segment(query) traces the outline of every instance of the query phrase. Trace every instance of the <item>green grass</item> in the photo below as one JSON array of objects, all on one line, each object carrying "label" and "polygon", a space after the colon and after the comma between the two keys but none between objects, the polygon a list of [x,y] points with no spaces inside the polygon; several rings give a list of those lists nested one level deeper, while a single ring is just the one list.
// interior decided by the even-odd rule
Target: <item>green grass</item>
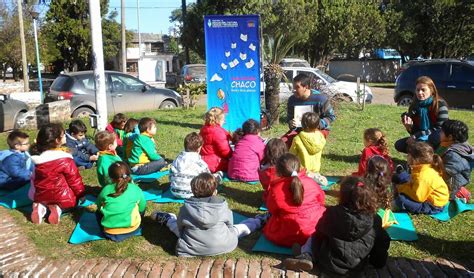
[{"label": "green grass", "polygon": [[[174,259],[175,236],[164,227],[158,227],[152,224],[149,217],[152,211],[157,209],[177,213],[179,208],[178,204],[157,204],[148,202],[144,222],[144,235],[119,243],[104,240],[78,245],[71,245],[67,242],[81,212],[75,212],[63,217],[60,225],[56,226],[45,224],[37,226],[32,224],[23,214],[15,210],[11,213],[27,234],[37,246],[42,255],[53,258],[91,258],[98,257],[131,258],[158,260]],[[388,137],[391,145],[397,139],[406,135],[398,117],[406,109],[394,106],[368,105],[365,111],[360,111],[356,105],[343,105],[337,108],[338,118],[334,124],[323,155],[322,173],[328,175],[346,175],[356,170],[360,152],[363,148],[362,137],[363,129],[371,127],[377,127],[382,129]],[[441,257],[460,260],[471,257],[472,253],[474,234],[471,229],[474,225],[474,213],[469,212],[457,216],[447,223],[440,223],[430,217],[411,215],[420,239],[413,243],[399,242],[392,242],[389,252],[391,256],[412,258],[416,259]],[[205,107],[199,107],[195,110],[158,111],[154,112],[130,114],[127,116],[139,118],[147,115],[154,117],[158,123],[157,143],[158,151],[167,158],[172,159],[181,151],[185,135],[200,128],[202,124],[202,117],[205,111]],[[221,193],[228,201],[232,209],[247,216],[255,215],[261,203],[261,186],[227,182]],[[260,234],[258,232],[241,240],[236,251],[220,257],[237,258],[244,257],[254,259],[273,255],[267,254],[252,253],[251,248]],[[100,189],[97,185],[95,169],[82,172],[89,193],[98,193]],[[473,113],[466,111],[450,111],[450,118],[464,120],[469,126],[474,127]],[[282,124],[262,133],[263,137],[280,137],[286,130],[286,126]],[[327,204],[335,204],[337,190],[327,192]],[[391,152],[395,161],[405,160],[404,156],[395,151],[392,146]],[[164,178],[153,185],[143,185],[164,187],[168,186],[168,178]],[[6,134],[0,134],[0,148],[6,148]],[[33,138],[36,131],[29,131]],[[471,183],[470,190],[474,189]]]},{"label": "green grass", "polygon": [[386,82],[374,83],[369,82],[369,83],[366,84],[370,87],[390,88],[395,88],[395,83]]}]

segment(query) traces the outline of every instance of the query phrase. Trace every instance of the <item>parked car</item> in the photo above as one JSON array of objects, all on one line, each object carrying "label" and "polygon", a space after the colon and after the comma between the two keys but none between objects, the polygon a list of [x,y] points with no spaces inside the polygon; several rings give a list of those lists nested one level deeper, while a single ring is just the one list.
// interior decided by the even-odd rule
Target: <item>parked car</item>
[{"label": "parked car", "polygon": [[182,67],[178,80],[178,86],[183,85],[189,83],[201,83],[206,82],[206,65],[204,64],[189,64]]},{"label": "parked car", "polygon": [[[153,87],[130,75],[119,72],[110,71],[106,71],[106,90],[107,110],[109,114],[141,111],[159,109],[171,109],[182,106],[182,97],[176,92],[170,89],[158,88]],[[57,77],[51,86],[49,93],[45,96],[45,102],[51,102],[61,100],[70,99],[71,105],[72,117],[82,117],[96,112],[95,93],[95,81],[93,71],[82,71],[62,74]]]},{"label": "parked car", "polygon": [[308,61],[304,60],[305,59],[291,58],[283,58],[279,64],[283,67],[311,67],[311,66]]},{"label": "parked car", "polygon": [[[282,67],[285,75],[280,84],[280,99],[288,99],[293,93],[292,82],[294,77],[299,74],[303,73],[309,76],[311,80],[310,88],[316,89],[341,100],[345,100],[355,102],[357,102],[357,84],[354,82],[339,81],[326,74],[318,69],[307,67]],[[365,103],[372,103],[373,96],[370,88],[366,85],[365,90]],[[365,86],[361,85],[361,90],[363,90]]]},{"label": "parked car", "polygon": [[22,116],[22,115],[28,111],[28,107],[26,103],[18,100],[12,99],[7,95],[3,94],[0,94],[0,132],[2,132],[13,129],[18,128],[18,121]]},{"label": "parked car", "polygon": [[416,83],[416,79],[421,76],[429,76],[434,82],[441,97],[446,100],[449,106],[454,107],[474,109],[474,65],[467,63],[468,62],[452,59],[434,59],[432,60],[424,60],[412,62],[401,73],[396,80],[394,99],[397,104],[405,106],[411,104],[415,95]]}]

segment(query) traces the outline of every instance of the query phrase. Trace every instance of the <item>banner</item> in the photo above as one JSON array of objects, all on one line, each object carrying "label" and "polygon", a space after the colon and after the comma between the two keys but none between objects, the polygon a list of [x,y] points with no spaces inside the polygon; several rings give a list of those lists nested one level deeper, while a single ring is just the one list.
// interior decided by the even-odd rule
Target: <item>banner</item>
[{"label": "banner", "polygon": [[260,122],[260,44],[259,17],[255,15],[228,16],[215,15],[205,16],[204,21],[207,77],[207,89],[208,109],[215,107],[221,107],[226,112],[226,121],[223,128],[233,131],[242,126],[243,122],[251,118]]}]

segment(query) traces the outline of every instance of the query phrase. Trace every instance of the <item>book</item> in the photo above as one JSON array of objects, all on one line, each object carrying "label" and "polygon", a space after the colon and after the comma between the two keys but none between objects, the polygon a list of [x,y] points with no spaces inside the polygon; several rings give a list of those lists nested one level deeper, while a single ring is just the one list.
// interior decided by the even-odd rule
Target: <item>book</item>
[{"label": "book", "polygon": [[313,107],[314,109],[313,105],[296,105],[298,106],[294,106],[294,118],[296,123],[296,127],[302,127],[301,122],[303,114],[307,112],[312,112],[314,111]]}]

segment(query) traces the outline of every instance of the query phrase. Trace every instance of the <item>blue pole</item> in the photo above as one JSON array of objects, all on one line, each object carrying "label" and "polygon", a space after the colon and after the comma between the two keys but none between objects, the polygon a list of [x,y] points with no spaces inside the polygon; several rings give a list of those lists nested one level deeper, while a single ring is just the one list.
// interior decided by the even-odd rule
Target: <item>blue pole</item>
[{"label": "blue pole", "polygon": [[33,21],[34,31],[35,43],[36,53],[36,57],[38,73],[38,77],[40,93],[40,102],[42,105],[43,101],[43,91],[41,73],[40,59],[39,52],[39,48],[38,44],[37,31],[36,20],[34,17]]}]

